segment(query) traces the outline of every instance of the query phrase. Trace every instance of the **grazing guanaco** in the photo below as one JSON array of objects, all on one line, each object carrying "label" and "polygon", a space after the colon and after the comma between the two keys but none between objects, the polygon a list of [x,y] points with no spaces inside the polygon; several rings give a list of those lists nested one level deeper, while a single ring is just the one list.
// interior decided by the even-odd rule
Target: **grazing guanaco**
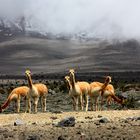
[{"label": "grazing guanaco", "polygon": [[123,103],[123,100],[118,98],[119,97],[115,96],[115,93],[113,85],[109,84],[111,81],[111,77],[109,76],[107,76],[105,80],[105,83],[104,84],[99,82],[92,82],[90,85],[90,93],[89,95],[91,99],[91,110],[93,110],[93,101],[95,98],[95,110],[99,110],[98,106],[99,108],[98,100],[101,95],[101,110],[102,108],[103,98],[105,97],[107,99],[107,103],[109,106],[109,104],[113,98],[114,100],[115,101],[121,104]]},{"label": "grazing guanaco", "polygon": [[[111,98],[107,95],[109,94],[105,94],[105,90],[106,88],[109,84],[110,82],[111,84],[111,77],[110,76],[106,76],[104,84],[102,85],[100,90],[101,92],[101,108],[102,110],[103,98],[105,97],[109,98],[107,100],[107,103],[110,99]],[[114,92],[114,87],[111,85],[109,85],[113,88],[110,88],[109,92],[110,90],[113,94]]]},{"label": "grazing guanaco", "polygon": [[27,98],[28,96],[28,111],[31,112],[31,98],[33,98],[34,106],[34,112],[37,113],[37,108],[39,97],[41,97],[41,101],[42,111],[45,112],[46,110],[46,97],[48,93],[48,89],[47,86],[41,83],[37,84],[33,84],[31,76],[31,74],[30,70],[26,70],[25,75],[26,73],[27,81],[28,79],[29,92]]},{"label": "grazing guanaco", "polygon": [[16,112],[19,113],[20,111],[20,100],[22,96],[25,100],[25,113],[27,110],[26,100],[29,89],[27,86],[20,86],[22,87],[18,87],[12,90],[12,91],[3,105],[1,106],[0,111],[1,112],[5,109],[7,108],[11,101],[15,101],[17,105],[16,106]]},{"label": "grazing guanaco", "polygon": [[115,94],[115,91],[113,85],[109,84],[104,90],[103,97],[107,98],[107,102],[109,102],[108,105],[112,99],[117,102],[117,103],[122,104],[124,103],[124,99],[122,99],[118,98]]},{"label": "grazing guanaco", "polygon": [[99,82],[92,82],[90,85],[90,94],[89,95],[91,99],[91,110],[93,110],[93,100],[95,100],[95,110],[99,110],[98,106],[99,107],[98,101],[100,96],[101,96],[101,108],[102,106],[103,98],[103,94],[105,89],[111,81],[111,77],[109,76],[107,76],[105,80],[104,84]]},{"label": "grazing guanaco", "polygon": [[[86,109],[84,110],[88,111],[88,95],[90,91],[90,86],[88,82],[80,81],[82,82],[75,82],[75,71],[72,69],[71,68],[69,72],[70,74],[70,81],[72,89],[72,93],[71,93],[73,96],[78,94],[80,98],[81,110],[83,110],[84,106],[83,101],[83,97],[85,97],[85,99]],[[78,106],[78,102],[76,105]]]}]

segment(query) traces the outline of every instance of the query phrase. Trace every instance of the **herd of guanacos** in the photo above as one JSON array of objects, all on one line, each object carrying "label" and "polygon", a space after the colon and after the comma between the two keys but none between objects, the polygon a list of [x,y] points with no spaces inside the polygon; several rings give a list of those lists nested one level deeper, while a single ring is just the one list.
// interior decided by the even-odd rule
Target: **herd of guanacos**
[{"label": "herd of guanacos", "polygon": [[[72,99],[73,109],[76,111],[78,111],[79,100],[80,102],[80,106],[81,110],[84,110],[84,103],[85,105],[85,111],[88,111],[88,107],[89,99],[90,97],[91,106],[90,104],[91,110],[92,112],[93,110],[93,102],[95,102],[95,110],[102,110],[103,99],[105,98],[107,102],[108,106],[112,101],[115,101],[119,103],[120,104],[124,104],[125,100],[126,99],[121,99],[116,96],[115,93],[114,88],[112,84],[110,84],[111,80],[111,78],[110,76],[106,76],[105,81],[104,83],[96,82],[89,83],[84,81],[80,81],[76,82],[75,77],[75,73],[74,69],[70,69],[69,72],[69,76],[65,76],[65,79],[67,87],[69,91],[69,95]],[[42,112],[45,112],[46,110],[46,98],[48,93],[48,89],[46,85],[41,83],[35,84],[33,84],[31,76],[31,72],[30,70],[26,70],[25,73],[26,76],[28,81],[28,86],[21,86],[14,89],[12,91],[5,102],[0,107],[0,112],[2,112],[7,108],[11,101],[16,101],[16,112],[19,113],[20,111],[20,99],[23,98],[25,99],[25,112],[31,112],[31,100],[33,100],[33,103],[34,107],[33,112],[37,113],[38,111],[37,107],[38,105],[39,98],[41,98],[41,106]],[[100,109],[99,106],[99,100],[100,102]]]}]

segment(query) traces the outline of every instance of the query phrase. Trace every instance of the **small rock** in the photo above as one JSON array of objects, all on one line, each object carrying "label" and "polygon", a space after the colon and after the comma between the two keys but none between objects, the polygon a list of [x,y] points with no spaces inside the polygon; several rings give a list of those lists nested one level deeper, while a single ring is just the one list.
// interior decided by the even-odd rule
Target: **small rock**
[{"label": "small rock", "polygon": [[130,120],[124,120],[124,123],[129,123]]},{"label": "small rock", "polygon": [[25,132],[21,132],[19,135],[18,139],[21,140],[25,140],[26,139],[26,135]]},{"label": "small rock", "polygon": [[58,127],[74,127],[75,125],[75,118],[73,117],[68,117],[62,120],[55,125]]},{"label": "small rock", "polygon": [[63,111],[59,111],[55,110],[57,111],[50,111],[53,113],[59,114],[63,113]]},{"label": "small rock", "polygon": [[107,127],[108,130],[111,130],[111,127]]},{"label": "small rock", "polygon": [[7,137],[9,136],[5,134],[3,135],[5,139],[9,138]]},{"label": "small rock", "polygon": [[106,118],[102,118],[98,121],[101,123],[108,123],[110,121]]},{"label": "small rock", "polygon": [[140,120],[140,117],[134,117],[132,118],[136,121]]},{"label": "small rock", "polygon": [[13,131],[17,131],[17,129],[13,129]]},{"label": "small rock", "polygon": [[96,117],[100,118],[103,116],[99,115]]},{"label": "small rock", "polygon": [[92,119],[93,117],[88,116],[86,117],[84,118],[86,119]]},{"label": "small rock", "polygon": [[82,136],[85,136],[85,134],[79,131],[76,133]]},{"label": "small rock", "polygon": [[49,89],[48,92],[49,94],[54,95],[56,94],[54,90]]},{"label": "small rock", "polygon": [[79,131],[75,134],[81,134],[81,132]]},{"label": "small rock", "polygon": [[86,137],[84,133],[81,133],[80,136],[80,140],[85,140],[85,136]]},{"label": "small rock", "polygon": [[54,116],[50,117],[51,119],[56,120],[58,118],[56,117],[52,117]]},{"label": "small rock", "polygon": [[58,139],[59,140],[66,140],[63,136],[59,136]]},{"label": "small rock", "polygon": [[19,119],[18,119],[14,122],[14,126],[23,125],[25,124],[25,122]]},{"label": "small rock", "polygon": [[30,136],[26,139],[29,140],[40,140],[40,138],[38,136],[34,135]]},{"label": "small rock", "polygon": [[98,122],[96,122],[93,124],[100,125],[100,123]]},{"label": "small rock", "polygon": [[129,117],[125,119],[124,122],[132,121],[136,121],[140,120],[140,117]]},{"label": "small rock", "polygon": [[32,125],[37,125],[37,122],[33,122]]},{"label": "small rock", "polygon": [[112,128],[113,130],[118,128],[114,126]]}]

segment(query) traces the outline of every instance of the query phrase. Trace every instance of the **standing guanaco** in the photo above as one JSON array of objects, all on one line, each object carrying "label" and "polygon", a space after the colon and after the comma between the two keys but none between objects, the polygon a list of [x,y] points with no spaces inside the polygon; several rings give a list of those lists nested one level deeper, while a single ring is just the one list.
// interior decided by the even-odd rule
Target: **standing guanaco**
[{"label": "standing guanaco", "polygon": [[6,108],[7,108],[11,101],[15,101],[17,105],[16,106],[16,112],[19,113],[20,111],[20,100],[22,96],[25,100],[25,109],[26,107],[25,111],[27,111],[27,109],[26,100],[29,89],[27,86],[20,86],[22,87],[18,87],[12,90],[12,91],[3,105],[1,106],[0,111],[1,113],[3,109],[4,110]]},{"label": "standing guanaco", "polygon": [[37,108],[39,97],[41,97],[41,101],[42,111],[45,112],[46,110],[46,97],[48,93],[48,89],[47,86],[41,83],[37,84],[33,84],[31,76],[31,74],[30,70],[26,70],[26,72],[25,72],[28,82],[29,89],[28,98],[28,108],[29,110],[27,111],[31,112],[31,98],[33,98],[34,106],[34,110],[35,114],[37,112]]},{"label": "standing guanaco", "polygon": [[[82,111],[84,107],[83,98],[84,96],[85,98],[86,109],[84,110],[88,111],[88,95],[90,91],[90,86],[88,82],[80,81],[82,82],[75,82],[75,73],[74,69],[70,69],[69,71],[70,75],[70,81],[72,89],[72,93],[70,94],[74,95],[72,96],[79,95],[80,99],[81,109]],[[78,106],[78,102],[76,105]],[[77,98],[76,100],[78,100]]]},{"label": "standing guanaco", "polygon": [[65,80],[67,88],[69,91],[69,96],[72,98],[73,110],[76,110],[76,102],[75,98],[71,92],[72,91],[72,87],[70,81],[70,77],[69,76],[65,76]]}]

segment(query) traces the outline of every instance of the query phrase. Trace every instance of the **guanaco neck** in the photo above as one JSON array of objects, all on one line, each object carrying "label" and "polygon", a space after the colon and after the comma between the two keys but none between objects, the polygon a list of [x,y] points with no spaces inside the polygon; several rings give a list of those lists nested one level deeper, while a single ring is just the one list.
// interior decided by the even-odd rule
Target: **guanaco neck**
[{"label": "guanaco neck", "polygon": [[102,85],[101,90],[101,95],[103,95],[105,88],[108,86],[109,82],[108,81],[104,81],[106,82]]},{"label": "guanaco neck", "polygon": [[106,82],[105,80],[105,82],[102,86],[102,90],[104,90],[107,86],[109,83],[110,82]]},{"label": "guanaco neck", "polygon": [[71,87],[71,84],[69,80],[67,78],[67,87],[70,91]]},{"label": "guanaco neck", "polygon": [[114,100],[115,101],[121,104],[122,104],[122,99],[120,99],[116,96],[113,94],[111,96]]},{"label": "guanaco neck", "polygon": [[30,89],[32,89],[33,85],[31,77],[31,75],[27,75],[28,83]]},{"label": "guanaco neck", "polygon": [[71,86],[74,90],[75,88],[75,78],[74,74],[70,74]]}]

